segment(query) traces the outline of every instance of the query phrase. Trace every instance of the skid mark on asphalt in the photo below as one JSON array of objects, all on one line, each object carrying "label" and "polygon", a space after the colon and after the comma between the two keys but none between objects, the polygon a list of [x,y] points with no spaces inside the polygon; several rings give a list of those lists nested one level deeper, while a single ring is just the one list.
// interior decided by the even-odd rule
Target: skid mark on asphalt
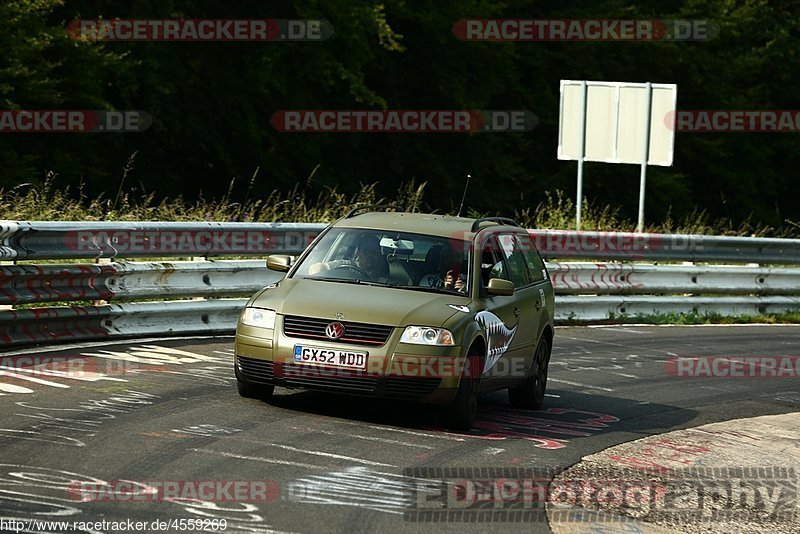
[{"label": "skid mark on asphalt", "polygon": [[218,451],[210,449],[204,449],[190,448],[189,451],[229,458],[252,461],[296,467],[300,467],[312,469],[328,469],[327,467],[319,465],[292,461],[273,458],[233,453],[222,451]]},{"label": "skid mark on asphalt", "polygon": [[589,437],[608,430],[609,425],[618,422],[619,418],[609,414],[566,408],[550,408],[533,412],[492,407],[488,408],[479,408],[478,416],[469,434],[457,434],[469,438],[493,440],[520,439],[528,441],[537,449],[554,450],[565,448],[572,438]]},{"label": "skid mark on asphalt", "polygon": [[125,351],[102,350],[95,352],[85,352],[80,355],[149,365],[166,365],[173,364],[178,365],[203,362],[209,362],[220,363],[224,362],[231,363],[231,359],[218,356],[209,356],[174,348],[154,345],[144,345],[136,347],[132,347]]},{"label": "skid mark on asphalt", "polygon": [[362,422],[341,420],[336,422],[336,426],[356,426],[362,429],[370,429],[392,434],[401,434],[430,439],[460,442],[479,440],[491,440],[522,439],[530,442],[537,449],[554,450],[566,447],[570,439],[592,436],[610,430],[610,425],[619,421],[615,415],[567,408],[550,408],[533,412],[506,408],[479,405],[479,411],[472,430],[468,433],[459,433],[451,432],[442,427],[429,427],[419,430],[372,424],[366,424]]},{"label": "skid mark on asphalt", "polygon": [[[652,351],[652,352],[668,354],[670,353],[665,350],[652,347],[644,347],[626,343],[614,342],[578,337],[561,334],[558,339],[567,339],[589,345],[605,345],[610,347],[614,347],[618,349],[632,350],[636,350],[644,352]],[[686,348],[702,347],[704,345],[697,345],[687,342],[683,339],[681,345]],[[596,353],[596,350],[582,349],[589,353]]]},{"label": "skid mark on asphalt", "polygon": [[214,437],[219,436],[223,437],[241,432],[243,431],[240,429],[228,427],[223,427],[211,424],[201,424],[199,425],[194,425],[178,429],[172,429],[172,431],[181,434],[192,435],[206,437]]},{"label": "skid mark on asphalt", "polygon": [[775,400],[781,402],[786,402],[794,404],[800,404],[800,393],[796,390],[790,390],[788,391],[783,391],[772,393],[762,393],[759,397],[770,397]]},{"label": "skid mark on asphalt", "polygon": [[[120,503],[131,500],[131,486],[147,491],[155,489],[140,482],[132,481],[124,485],[78,472],[20,464],[2,463],[0,467],[0,517],[11,518],[31,524],[32,519],[75,522],[79,523],[92,522],[97,519],[96,513],[92,513],[92,503],[83,501],[76,493],[76,488],[91,487],[91,492],[100,495],[107,499],[118,499]],[[163,498],[163,504],[167,509],[163,516],[154,514],[152,519],[170,520],[176,517],[192,517],[207,520],[226,521],[223,529],[205,527],[206,532],[225,532],[229,534],[277,534],[282,532],[272,528],[260,506],[251,502],[240,502],[235,505],[222,505],[215,501],[196,498]],[[126,519],[111,516],[104,520],[125,524]],[[96,530],[76,528],[73,532],[97,533]],[[24,530],[24,532],[45,532],[36,530]],[[125,515],[120,506],[120,515]],[[47,532],[56,531],[47,528]]]},{"label": "skid mark on asphalt", "polygon": [[231,367],[225,367],[213,366],[211,367],[192,368],[190,372],[186,372],[171,370],[160,371],[160,373],[167,375],[175,379],[196,384],[199,377],[208,381],[211,385],[228,386],[232,384],[232,371]]},{"label": "skid mark on asphalt", "polygon": [[[33,390],[25,387],[12,384],[0,383],[0,390],[9,393],[32,393]],[[0,373],[0,376],[8,376],[4,373]]]},{"label": "skid mark on asphalt", "polygon": [[358,421],[339,420],[326,431],[334,435],[342,435],[342,427],[355,426],[363,431],[367,429],[379,431],[376,436],[382,440],[395,440],[393,436],[408,435],[413,442],[407,440],[400,442],[407,446],[432,449],[443,441],[450,442],[464,442],[478,440],[500,441],[510,439],[527,440],[537,449],[554,450],[566,448],[571,439],[588,437],[610,430],[610,425],[619,421],[615,415],[568,408],[550,408],[533,412],[492,406],[480,406],[472,431],[465,433],[451,432],[443,427],[433,426],[417,429],[366,423]]},{"label": "skid mark on asphalt", "polygon": [[376,471],[361,467],[352,467],[339,472],[332,472],[322,475],[311,475],[290,482],[287,487],[287,500],[298,503],[338,505],[361,508],[385,513],[401,515],[427,493],[435,496],[441,491],[439,482],[396,474]]},{"label": "skid mark on asphalt", "polygon": [[142,406],[147,406],[158,402],[159,396],[132,390],[127,390],[102,399],[89,399],[78,402],[75,407],[67,408],[56,406],[43,406],[20,400],[14,404],[23,410],[15,415],[26,419],[26,429],[0,428],[0,439],[4,438],[42,442],[79,447],[86,447],[84,439],[93,438],[97,433],[100,425],[119,416],[133,411]]},{"label": "skid mark on asphalt", "polygon": [[[36,392],[34,385],[60,389],[69,389],[72,382],[127,382],[126,376],[134,376],[139,373],[160,372],[172,375],[174,379],[194,382],[201,378],[215,385],[227,386],[232,384],[232,354],[224,351],[213,351],[219,354],[210,356],[174,348],[155,345],[142,345],[131,347],[125,351],[105,350],[83,352],[77,357],[53,357],[58,368],[54,368],[52,363],[24,365],[25,357],[9,355],[0,357],[0,395],[29,394]],[[201,367],[193,367],[189,374],[169,368],[199,363],[212,364]],[[29,359],[34,363],[38,357]],[[40,361],[47,360],[41,356]]]},{"label": "skid mark on asphalt", "polygon": [[[36,374],[41,374],[45,376],[53,376],[52,374],[41,372],[31,369],[26,369],[22,368],[16,369],[5,366],[0,366],[0,377],[26,382],[28,386],[34,384],[63,389],[69,389],[69,385],[39,378],[29,375]],[[6,393],[10,393],[29,394],[35,391],[30,388],[6,382],[0,382],[0,390]],[[68,379],[85,380],[79,377],[58,374],[59,378]],[[93,381],[102,380],[108,377],[96,377]],[[123,381],[125,380],[109,378],[111,380]]]},{"label": "skid mark on asphalt", "polygon": [[606,357],[600,358],[583,355],[582,356],[569,358],[559,357],[550,361],[551,368],[558,368],[559,370],[571,372],[584,371],[598,371],[626,378],[632,378],[637,379],[640,377],[621,371],[626,371],[628,367],[641,367],[642,362],[638,360],[638,355],[630,355],[621,361],[618,357]]},{"label": "skid mark on asphalt", "polygon": [[263,446],[272,447],[304,455],[323,457],[338,460],[342,460],[355,463],[380,467],[398,467],[394,465],[345,455],[329,452],[314,450],[307,450],[284,444],[264,442],[259,440],[245,440],[243,441],[257,443]]},{"label": "skid mark on asphalt", "polygon": [[551,377],[547,377],[550,382],[560,383],[570,385],[587,389],[591,389],[609,392],[613,392],[615,390],[599,386],[595,386],[572,381],[557,379]]},{"label": "skid mark on asphalt", "polygon": [[383,443],[402,446],[427,449],[431,450],[436,448],[434,446],[407,442],[393,439],[355,434],[344,433],[340,431],[324,430],[317,428],[307,428],[288,425],[287,428],[304,432],[305,433],[315,433],[340,437],[347,437],[369,441],[373,441]]},{"label": "skid mark on asphalt", "polygon": [[[643,330],[638,330],[630,328],[620,327],[609,327],[603,326],[602,331],[610,331],[643,335],[651,335],[651,332]],[[588,328],[593,328],[593,325],[589,325]]]}]

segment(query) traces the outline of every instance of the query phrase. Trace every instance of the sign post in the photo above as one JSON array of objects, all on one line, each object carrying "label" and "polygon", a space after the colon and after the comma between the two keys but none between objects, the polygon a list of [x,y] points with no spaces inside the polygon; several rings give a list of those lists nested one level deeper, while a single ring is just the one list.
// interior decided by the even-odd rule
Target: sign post
[{"label": "sign post", "polygon": [[643,231],[647,165],[671,166],[673,161],[675,128],[673,122],[667,122],[670,116],[674,121],[677,99],[677,86],[673,84],[638,83],[561,80],[558,160],[576,160],[578,164],[576,215],[576,227],[580,230],[583,192],[583,161],[641,164],[637,231]]},{"label": "sign post", "polygon": [[577,182],[576,218],[576,230],[580,230],[581,226],[582,212],[583,171],[585,154],[586,105],[587,87],[586,82],[582,80],[580,89],[581,91],[581,105],[580,109],[581,119],[580,123],[579,146],[580,144],[578,159]]}]

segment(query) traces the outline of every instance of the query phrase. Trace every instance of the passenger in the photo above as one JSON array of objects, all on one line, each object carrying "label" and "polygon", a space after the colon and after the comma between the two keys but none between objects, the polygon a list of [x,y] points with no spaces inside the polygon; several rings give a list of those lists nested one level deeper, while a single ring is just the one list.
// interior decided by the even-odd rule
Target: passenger
[{"label": "passenger", "polygon": [[436,271],[426,275],[422,276],[418,285],[421,286],[445,289],[456,290],[460,292],[466,292],[466,276],[461,273],[462,260],[451,246],[434,245],[427,255],[426,260],[430,260],[432,256],[438,255],[438,259],[436,263]]}]

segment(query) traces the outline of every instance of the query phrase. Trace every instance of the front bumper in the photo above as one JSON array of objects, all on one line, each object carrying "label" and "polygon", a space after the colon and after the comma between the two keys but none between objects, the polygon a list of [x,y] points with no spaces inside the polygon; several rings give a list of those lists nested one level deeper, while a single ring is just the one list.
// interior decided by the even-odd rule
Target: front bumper
[{"label": "front bumper", "polygon": [[[462,346],[440,347],[399,343],[402,328],[394,328],[385,344],[377,347],[291,337],[283,335],[282,322],[280,315],[273,331],[239,324],[235,340],[235,361],[237,376],[249,382],[289,388],[299,388],[381,398],[410,399],[428,403],[449,404],[455,397],[464,363]],[[328,348],[367,353],[366,370],[357,370],[296,363],[294,359],[294,345]]]}]

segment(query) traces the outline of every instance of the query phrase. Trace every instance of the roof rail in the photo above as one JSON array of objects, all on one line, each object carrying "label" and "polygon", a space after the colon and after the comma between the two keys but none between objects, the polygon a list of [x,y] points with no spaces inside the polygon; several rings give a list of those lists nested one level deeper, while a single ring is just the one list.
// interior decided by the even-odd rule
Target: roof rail
[{"label": "roof rail", "polygon": [[380,211],[384,211],[390,207],[392,207],[380,204],[376,204],[370,205],[359,206],[351,209],[342,219],[347,219],[353,217],[361,211],[365,211],[376,210],[380,209]]},{"label": "roof rail", "polygon": [[495,222],[502,225],[507,225],[518,226],[517,222],[512,219],[508,218],[500,217],[483,217],[475,220],[472,225],[471,232],[478,232],[481,222]]}]

